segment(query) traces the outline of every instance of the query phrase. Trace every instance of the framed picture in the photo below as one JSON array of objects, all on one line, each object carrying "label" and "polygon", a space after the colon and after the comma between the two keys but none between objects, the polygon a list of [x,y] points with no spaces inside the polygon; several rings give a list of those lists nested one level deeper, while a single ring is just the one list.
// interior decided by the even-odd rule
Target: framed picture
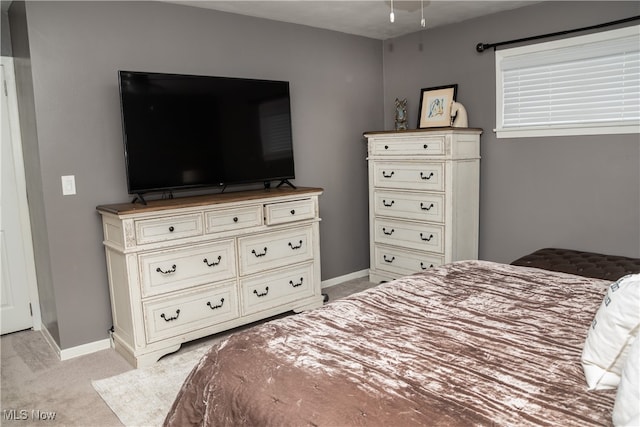
[{"label": "framed picture", "polygon": [[457,84],[442,86],[430,88],[425,88],[421,89],[420,106],[418,124],[418,128],[443,127],[451,126],[451,115],[450,117],[451,104],[456,100],[457,88]]}]

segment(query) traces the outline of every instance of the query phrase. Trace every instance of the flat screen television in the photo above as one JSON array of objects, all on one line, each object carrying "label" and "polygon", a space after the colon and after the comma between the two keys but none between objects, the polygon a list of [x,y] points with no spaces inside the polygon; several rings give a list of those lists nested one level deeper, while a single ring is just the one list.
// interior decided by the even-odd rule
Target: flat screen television
[{"label": "flat screen television", "polygon": [[273,181],[287,182],[295,177],[292,138],[289,83],[280,81],[126,71],[119,71],[119,82],[128,192],[141,197],[146,193],[178,190],[262,182],[267,186]]}]

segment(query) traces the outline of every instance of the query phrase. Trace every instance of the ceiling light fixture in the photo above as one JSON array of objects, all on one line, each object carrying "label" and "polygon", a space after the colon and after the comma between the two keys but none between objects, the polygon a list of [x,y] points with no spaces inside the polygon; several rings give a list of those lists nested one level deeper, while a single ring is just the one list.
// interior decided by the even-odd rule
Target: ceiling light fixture
[{"label": "ceiling light fixture", "polygon": [[393,9],[393,0],[390,1],[391,7],[391,11],[389,17],[390,15],[390,21],[392,24],[395,20],[395,17]]},{"label": "ceiling light fixture", "polygon": [[[426,21],[424,13],[425,0],[420,0],[419,5],[416,0],[404,1],[398,1],[396,0],[394,5],[394,0],[386,0],[385,3],[390,6],[390,11],[389,18],[391,23],[395,23],[395,8],[408,12],[412,14],[417,11],[420,6],[421,16],[420,24],[422,28],[426,28]],[[428,6],[432,1],[427,0],[426,3]]]}]

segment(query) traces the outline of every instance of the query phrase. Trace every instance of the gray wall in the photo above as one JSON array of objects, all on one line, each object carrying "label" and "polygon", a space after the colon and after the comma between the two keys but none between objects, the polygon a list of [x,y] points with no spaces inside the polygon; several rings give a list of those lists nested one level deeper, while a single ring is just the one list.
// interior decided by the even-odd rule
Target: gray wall
[{"label": "gray wall", "polygon": [[[495,125],[494,59],[492,52],[476,54],[474,45],[583,26],[638,14],[637,2],[549,2],[433,30],[427,30],[384,42],[306,27],[162,3],[41,2],[15,3],[10,13],[13,47],[22,98],[21,113],[30,206],[32,213],[38,277],[45,324],[63,349],[105,338],[111,321],[100,221],[95,205],[127,200],[116,77],[117,69],[129,69],[289,80],[291,84],[297,184],[326,188],[321,200],[322,275],[325,280],[368,268],[367,192],[364,131],[393,128],[393,98],[408,97],[411,125],[416,123],[420,88],[453,83],[459,84],[459,100],[468,108],[471,126],[485,128],[482,141],[480,257],[505,262],[543,246],[566,247],[640,257],[640,143],[637,135],[496,140],[492,130]],[[60,175],[76,174],[78,195],[62,197]]]},{"label": "gray wall", "polygon": [[12,56],[12,50],[10,42],[10,31],[9,24],[8,13],[5,9],[4,2],[2,2],[2,6],[0,16],[0,52],[1,56]]},{"label": "gray wall", "polygon": [[[95,205],[127,201],[116,70],[122,69],[287,80],[291,83],[296,185],[324,187],[325,192],[320,200],[322,221],[321,228],[322,278],[328,279],[368,268],[367,185],[363,131],[383,127],[381,41],[306,27],[157,2],[30,2],[26,4],[27,36],[30,49],[40,169],[32,162],[26,172],[41,181],[41,199],[45,221],[36,225],[48,246],[55,303],[59,328],[59,344],[62,349],[106,338],[111,318],[100,221]],[[61,196],[61,175],[76,175],[77,196]]]},{"label": "gray wall", "polygon": [[640,140],[637,134],[547,138],[497,139],[493,131],[495,127],[495,67],[493,50],[479,54],[474,50],[478,42],[489,43],[578,28],[638,15],[640,11],[640,3],[636,2],[548,2],[397,38],[384,42],[385,110],[385,129],[393,128],[393,102],[395,98],[409,98],[409,125],[416,127],[421,88],[458,83],[458,100],[467,108],[470,126],[484,128],[481,143],[480,258],[508,263],[525,254],[542,247],[559,247],[636,257],[640,257]]},{"label": "gray wall", "polygon": [[35,111],[35,99],[33,88],[32,72],[25,4],[24,2],[13,2],[10,10],[12,51],[14,58],[14,63],[17,91],[26,185],[30,215],[39,300],[42,322],[54,340],[59,343],[60,339],[54,283],[51,271],[51,263],[49,247],[49,237],[47,232],[43,191],[43,184],[41,172]]}]

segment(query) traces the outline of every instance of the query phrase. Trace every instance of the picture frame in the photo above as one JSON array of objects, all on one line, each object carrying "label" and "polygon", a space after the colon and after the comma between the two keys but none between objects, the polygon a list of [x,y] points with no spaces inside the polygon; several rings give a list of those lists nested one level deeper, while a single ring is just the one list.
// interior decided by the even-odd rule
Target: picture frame
[{"label": "picture frame", "polygon": [[418,124],[417,128],[446,127],[451,126],[451,116],[450,114],[452,102],[456,101],[457,89],[457,84],[448,85],[421,89]]}]

